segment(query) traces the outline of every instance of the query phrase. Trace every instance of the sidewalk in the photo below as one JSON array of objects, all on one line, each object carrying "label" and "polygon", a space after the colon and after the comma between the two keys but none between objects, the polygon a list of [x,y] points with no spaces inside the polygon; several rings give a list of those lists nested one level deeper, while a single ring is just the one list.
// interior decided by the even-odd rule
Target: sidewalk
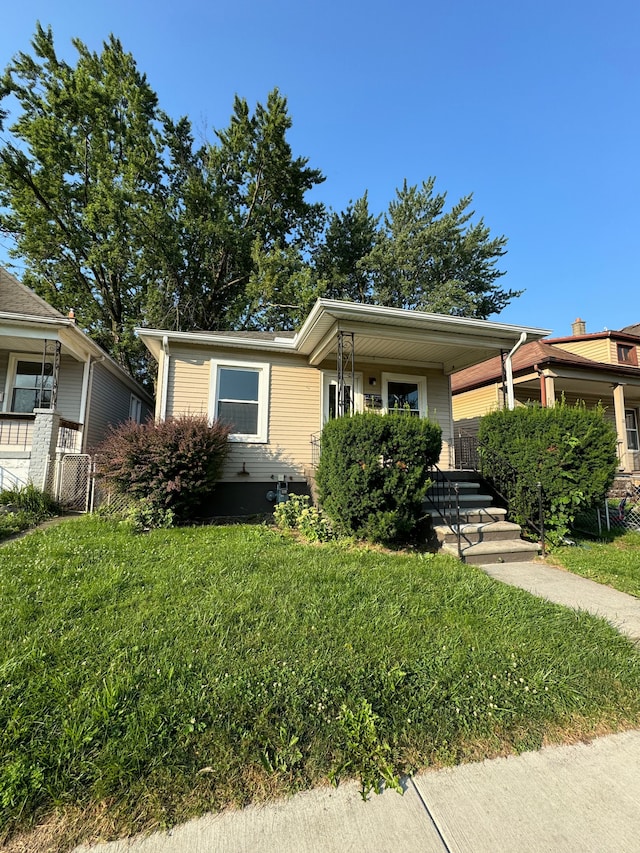
[{"label": "sidewalk", "polygon": [[[519,587],[547,600],[576,609],[583,610],[606,619],[621,632],[635,641],[640,641],[640,599],[579,576],[560,568],[536,562],[494,564],[477,567],[492,577],[505,583]],[[640,852],[640,837],[637,848]]]},{"label": "sidewalk", "polygon": [[269,853],[393,853],[405,850],[434,853],[631,853],[640,849],[640,732],[628,732],[598,739],[591,744],[559,747],[433,772],[425,772],[407,781],[404,795],[389,791],[362,802],[355,784],[309,791],[282,802],[199,818],[165,833],[156,833],[146,838],[75,849],[75,853]]},{"label": "sidewalk", "polygon": [[[285,801],[202,817],[167,832],[140,838],[75,849],[74,853],[272,853],[392,853],[408,850],[424,853],[633,853],[640,850],[640,731],[630,731],[575,745],[545,748],[539,751],[424,773],[406,780],[402,797],[391,790],[362,802],[356,783],[307,791]],[[640,640],[640,600],[541,562],[480,566],[487,574],[550,600],[602,616],[636,641]]]}]

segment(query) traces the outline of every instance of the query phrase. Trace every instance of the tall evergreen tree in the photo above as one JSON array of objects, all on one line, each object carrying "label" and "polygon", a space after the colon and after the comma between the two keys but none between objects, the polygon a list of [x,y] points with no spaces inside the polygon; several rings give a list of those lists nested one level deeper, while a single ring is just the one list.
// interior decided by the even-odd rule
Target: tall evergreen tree
[{"label": "tall evergreen tree", "polygon": [[506,253],[506,240],[504,236],[492,238],[482,219],[473,224],[474,211],[470,209],[471,194],[462,198],[447,211],[445,207],[447,194],[434,193],[435,180],[432,176],[419,187],[403,184],[390,204],[372,250],[360,265],[371,275],[373,301],[389,306],[486,319],[490,314],[499,312],[521,292],[501,289],[496,282],[505,273],[496,268],[497,261]]},{"label": "tall evergreen tree", "polygon": [[323,240],[314,254],[314,268],[321,293],[329,298],[345,299],[357,302],[370,302],[373,297],[371,276],[365,262],[376,244],[380,217],[376,217],[369,212],[367,192],[355,202],[350,202],[345,211],[341,213],[333,213],[329,219]]}]

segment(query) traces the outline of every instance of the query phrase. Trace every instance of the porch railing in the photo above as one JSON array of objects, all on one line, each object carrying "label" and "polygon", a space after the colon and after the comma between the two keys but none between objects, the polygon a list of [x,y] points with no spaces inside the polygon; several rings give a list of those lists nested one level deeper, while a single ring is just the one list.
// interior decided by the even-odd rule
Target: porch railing
[{"label": "porch railing", "polygon": [[[457,534],[457,557],[462,560],[460,503],[458,483],[446,477],[436,463],[430,467],[430,476],[432,483],[426,498],[429,503],[435,510],[444,524]],[[453,518],[456,522],[451,524]]]},{"label": "porch railing", "polygon": [[0,446],[9,447],[21,450],[29,450],[32,442],[33,427],[35,419],[35,415],[19,413],[0,413]]},{"label": "porch railing", "polygon": [[[27,413],[0,413],[0,447],[23,451],[27,451],[31,449],[35,419],[36,415]],[[66,419],[60,418],[56,449],[59,452],[76,453],[80,451],[82,440],[82,424]]]},{"label": "porch railing", "polygon": [[310,435],[311,451],[311,463],[313,468],[317,468],[319,463],[320,457],[320,433],[315,433]]}]

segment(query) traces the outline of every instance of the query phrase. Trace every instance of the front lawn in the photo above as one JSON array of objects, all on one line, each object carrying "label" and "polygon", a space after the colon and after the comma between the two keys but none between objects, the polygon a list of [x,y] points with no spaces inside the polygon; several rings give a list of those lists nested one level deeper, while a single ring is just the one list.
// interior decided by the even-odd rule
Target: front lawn
[{"label": "front lawn", "polygon": [[553,552],[553,558],[568,570],[640,598],[640,532],[629,532],[605,543],[600,543],[588,540],[579,540],[577,547],[563,547]]},{"label": "front lawn", "polygon": [[640,654],[602,620],[546,603],[446,557],[391,554],[334,546],[305,546],[265,526],[240,526],[174,529],[135,535],[119,523],[86,518],[33,534],[0,549],[0,806],[5,838],[57,812],[58,848],[93,832],[111,834],[170,824],[201,812],[305,788],[331,778],[358,777],[366,790],[382,775],[459,762],[640,724]]}]

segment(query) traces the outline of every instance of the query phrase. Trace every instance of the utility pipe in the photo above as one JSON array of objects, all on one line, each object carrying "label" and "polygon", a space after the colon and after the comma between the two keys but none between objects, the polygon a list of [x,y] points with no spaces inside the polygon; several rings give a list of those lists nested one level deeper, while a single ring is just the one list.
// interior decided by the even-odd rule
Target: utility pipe
[{"label": "utility pipe", "polygon": [[513,382],[512,357],[516,352],[525,342],[527,338],[527,333],[523,331],[518,341],[506,357],[505,362],[505,370],[507,385],[507,408],[512,411],[515,407],[515,402]]}]

